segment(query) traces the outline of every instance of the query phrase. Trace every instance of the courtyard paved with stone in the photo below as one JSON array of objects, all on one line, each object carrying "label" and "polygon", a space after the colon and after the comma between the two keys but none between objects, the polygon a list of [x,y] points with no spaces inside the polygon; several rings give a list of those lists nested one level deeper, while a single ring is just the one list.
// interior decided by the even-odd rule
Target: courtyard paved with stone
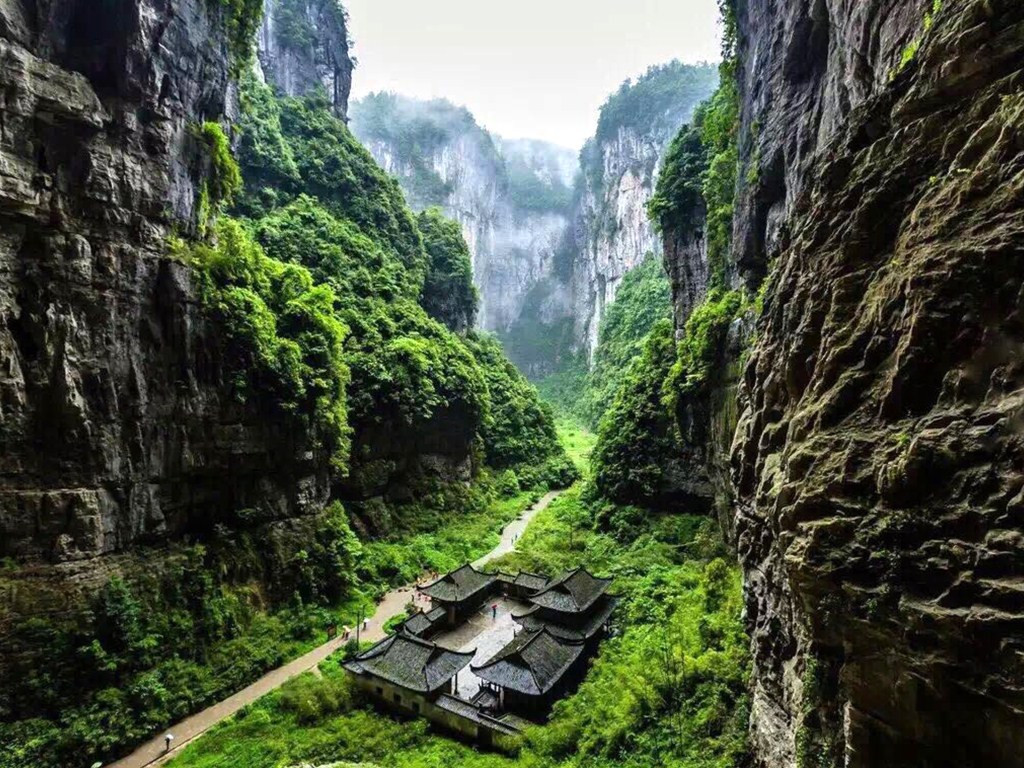
[{"label": "courtyard paved with stone", "polygon": [[[471,665],[479,665],[488,660],[511,641],[520,627],[512,618],[512,613],[522,613],[530,607],[522,602],[509,598],[496,598],[489,601],[465,623],[456,629],[438,635],[433,640],[447,649],[465,652],[476,649]],[[457,696],[470,701],[480,688],[481,681],[467,665],[457,676]],[[497,617],[492,616],[493,605],[497,605]]]}]

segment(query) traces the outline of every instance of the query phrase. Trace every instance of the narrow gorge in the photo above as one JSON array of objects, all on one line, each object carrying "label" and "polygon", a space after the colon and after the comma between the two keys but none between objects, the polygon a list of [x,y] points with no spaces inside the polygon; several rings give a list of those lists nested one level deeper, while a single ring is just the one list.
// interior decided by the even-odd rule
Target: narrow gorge
[{"label": "narrow gorge", "polygon": [[717,67],[685,65],[677,62],[651,68],[635,82],[627,80],[603,105],[594,137],[578,153],[546,142],[526,139],[505,140],[483,129],[468,110],[445,101],[420,102],[389,93],[374,93],[352,106],[352,129],[383,167],[398,178],[414,209],[438,206],[460,223],[473,255],[475,282],[481,297],[480,327],[500,334],[513,360],[531,377],[538,380],[570,364],[579,355],[589,361],[596,349],[601,321],[625,273],[661,250],[659,240],[645,210],[669,141],[716,86]]},{"label": "narrow gorge", "polygon": [[[162,759],[172,768],[1024,768],[1024,137],[1024,7],[1016,0],[718,0],[718,6],[721,61],[702,65],[683,47],[606,96],[591,137],[580,150],[483,126],[469,103],[359,88],[362,16],[341,0],[0,0],[0,768],[141,768]],[[531,680],[567,646],[592,653],[547,712],[516,711],[508,688],[446,689],[453,716],[441,723],[354,684],[351,664],[402,638],[430,663],[489,649],[427,642],[409,627],[438,619],[423,587],[445,574],[461,589],[467,563],[504,594],[473,607],[467,624],[508,627],[512,644],[486,663],[534,664]],[[601,630],[543,624],[544,605],[503,616],[509,594],[528,602],[550,590],[585,613],[575,582],[581,573],[610,590]],[[214,705],[317,648],[322,660],[224,715]],[[553,650],[532,663],[525,649],[539,634]],[[209,722],[186,738],[180,725],[197,712]],[[456,26],[452,8],[439,0],[430,12]],[[575,37],[603,34],[582,15]],[[395,677],[396,692],[420,683]]]}]

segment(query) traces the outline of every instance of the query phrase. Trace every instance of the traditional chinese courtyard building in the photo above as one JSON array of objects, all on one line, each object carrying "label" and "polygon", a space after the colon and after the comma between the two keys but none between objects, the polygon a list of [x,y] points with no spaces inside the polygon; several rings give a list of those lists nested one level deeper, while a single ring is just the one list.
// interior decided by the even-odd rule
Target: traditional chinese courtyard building
[{"label": "traditional chinese courtyard building", "polygon": [[[433,601],[434,608],[411,615],[394,634],[345,665],[361,689],[386,707],[422,717],[484,745],[503,746],[530,722],[542,721],[556,701],[571,692],[585,675],[587,663],[607,629],[618,598],[607,594],[611,580],[596,577],[580,567],[551,580],[534,573],[485,575],[468,564],[419,589]],[[494,613],[480,608],[494,599]],[[480,649],[480,663],[470,663]],[[464,678],[460,697],[460,674]]]},{"label": "traditional chinese courtyard building", "polygon": [[602,637],[617,603],[617,598],[606,593],[612,580],[595,577],[584,568],[577,568],[566,573],[549,583],[530,598],[532,606],[528,611],[515,617],[525,630],[535,631],[546,627],[554,636],[565,640],[584,641],[591,647]]},{"label": "traditional chinese courtyard building", "polygon": [[422,712],[426,703],[434,701],[442,694],[455,692],[453,681],[460,670],[471,662],[475,653],[451,651],[401,631],[385,639],[343,666],[353,674],[358,686],[393,708],[417,714]]},{"label": "traditional chinese courtyard building", "polygon": [[468,564],[419,589],[422,594],[429,596],[435,605],[444,609],[448,626],[454,626],[463,621],[480,607],[494,592],[497,581],[494,575],[482,573]]},{"label": "traditional chinese courtyard building", "polygon": [[513,714],[492,713],[488,709],[457,697],[458,691],[455,682],[458,672],[469,664],[475,652],[459,652],[446,649],[436,644],[399,631],[343,665],[359,687],[379,704],[402,714],[424,717],[442,727],[482,745],[506,748],[521,731],[523,722]]},{"label": "traditional chinese courtyard building", "polygon": [[546,627],[535,630],[523,630],[500,652],[484,664],[472,667],[473,673],[487,682],[496,693],[499,709],[515,712],[532,720],[540,719],[549,712],[552,705],[579,682],[586,667],[585,645],[582,641],[559,638]]}]

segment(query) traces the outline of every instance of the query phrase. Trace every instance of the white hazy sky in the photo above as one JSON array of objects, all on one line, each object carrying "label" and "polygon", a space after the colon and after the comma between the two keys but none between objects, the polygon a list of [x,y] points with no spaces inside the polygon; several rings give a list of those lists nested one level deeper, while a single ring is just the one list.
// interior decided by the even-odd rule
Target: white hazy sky
[{"label": "white hazy sky", "polygon": [[388,90],[420,98],[444,97],[469,108],[486,128],[507,138],[539,138],[576,149],[594,132],[600,104],[625,78],[640,75],[648,66],[678,58],[686,62],[715,61],[720,57],[716,0],[428,0],[345,0],[358,64],[353,87],[354,99],[373,91]]}]

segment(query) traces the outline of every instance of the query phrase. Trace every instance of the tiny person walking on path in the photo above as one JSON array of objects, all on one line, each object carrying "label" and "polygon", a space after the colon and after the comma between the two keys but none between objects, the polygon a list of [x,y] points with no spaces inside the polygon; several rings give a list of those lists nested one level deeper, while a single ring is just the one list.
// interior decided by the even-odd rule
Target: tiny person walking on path
[{"label": "tiny person walking on path", "polygon": [[363,629],[364,633],[367,630],[368,626],[368,618],[364,618],[363,623]]},{"label": "tiny person walking on path", "polygon": [[492,604],[492,620],[496,619],[497,605],[498,604]]},{"label": "tiny person walking on path", "polygon": [[173,734],[167,733],[164,738],[165,740],[165,752],[169,752],[171,748],[171,744],[174,738]]}]

